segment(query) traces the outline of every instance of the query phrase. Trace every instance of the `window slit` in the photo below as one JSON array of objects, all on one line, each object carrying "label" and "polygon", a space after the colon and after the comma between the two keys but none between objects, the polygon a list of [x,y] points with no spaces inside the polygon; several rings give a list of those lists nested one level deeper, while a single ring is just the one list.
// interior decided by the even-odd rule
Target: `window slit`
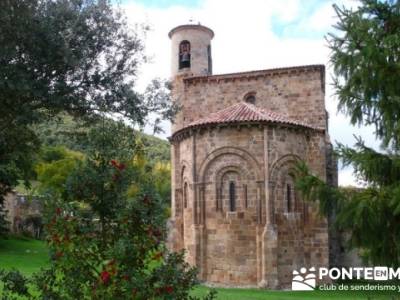
[{"label": "window slit", "polygon": [[247,210],[248,207],[248,200],[247,189],[247,185],[245,184],[243,185],[244,197],[244,205]]},{"label": "window slit", "polygon": [[188,194],[187,196],[188,192],[187,188],[187,184],[185,181],[184,188],[183,196],[184,198],[184,208],[187,208],[187,200]]},{"label": "window slit", "polygon": [[229,184],[229,195],[230,211],[235,211],[236,209],[236,205],[235,184],[232,180]]},{"label": "window slit", "polygon": [[292,199],[291,188],[290,184],[287,184],[286,188],[287,202],[287,212],[291,212],[292,210]]}]

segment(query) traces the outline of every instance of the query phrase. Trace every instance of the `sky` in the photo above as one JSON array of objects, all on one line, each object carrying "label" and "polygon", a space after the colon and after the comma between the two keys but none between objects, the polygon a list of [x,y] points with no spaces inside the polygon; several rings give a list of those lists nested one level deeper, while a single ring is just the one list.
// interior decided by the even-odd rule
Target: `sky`
[{"label": "sky", "polygon": [[[174,27],[179,25],[198,22],[212,29],[216,33],[212,43],[213,73],[218,74],[310,64],[326,64],[326,107],[329,113],[329,133],[334,144],[338,142],[351,146],[355,143],[354,135],[362,137],[368,146],[378,149],[380,144],[375,140],[373,127],[358,128],[350,125],[349,118],[337,110],[337,100],[331,87],[332,71],[329,62],[329,51],[325,37],[329,32],[333,32],[333,26],[337,21],[332,5],[336,2],[339,6],[356,7],[359,3],[355,0],[194,0],[120,0],[120,6],[124,9],[129,21],[132,25],[142,23],[149,25],[151,29],[145,36],[146,52],[151,62],[142,66],[139,74],[138,89],[143,89],[152,78],[158,77],[168,79],[170,75],[170,41],[167,33]],[[353,175],[352,167],[339,168],[339,185],[361,185]],[[166,130],[160,137],[170,137],[170,124],[164,122],[162,127]]]}]

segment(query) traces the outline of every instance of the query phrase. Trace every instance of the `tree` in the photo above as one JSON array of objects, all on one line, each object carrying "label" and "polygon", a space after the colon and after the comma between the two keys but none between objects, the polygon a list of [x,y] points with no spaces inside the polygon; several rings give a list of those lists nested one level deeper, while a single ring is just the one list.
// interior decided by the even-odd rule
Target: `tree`
[{"label": "tree", "polygon": [[65,199],[67,198],[66,191],[66,183],[68,178],[78,163],[83,159],[84,155],[78,152],[69,150],[61,146],[55,147],[42,147],[40,155],[40,162],[35,165],[35,170],[37,174],[37,179],[40,183],[38,193],[43,195],[50,193],[52,197]]},{"label": "tree", "polygon": [[[99,130],[105,126],[108,128],[118,127],[120,131],[125,131],[126,135],[133,138],[130,142],[126,144],[126,147],[132,147],[135,152],[134,163],[134,168],[138,174],[137,179],[129,188],[132,197],[143,181],[139,179],[151,178],[154,180],[156,191],[160,196],[164,204],[169,207],[170,203],[171,186],[169,157],[170,153],[168,142],[153,136],[148,135],[133,129],[125,124],[109,118],[94,123],[88,124],[82,129],[83,124],[74,121],[64,116],[55,122],[49,122],[43,123],[35,129],[43,143],[39,152],[38,159],[34,168],[36,173],[35,182],[37,186],[35,192],[48,196],[41,199],[47,199],[51,195],[50,200],[55,197],[67,200],[66,181],[76,165],[83,158],[85,154],[89,154],[92,150],[88,145],[88,140],[90,132],[94,130]],[[75,151],[66,147],[72,147]]]},{"label": "tree", "polygon": [[[159,196],[155,191],[155,183],[151,176],[140,178],[140,171],[136,167],[136,155],[134,131],[120,123],[113,122],[90,130],[85,159],[77,164],[67,179],[67,198],[88,204],[92,215],[90,216],[66,202],[59,201],[59,206],[54,208],[50,215],[46,227],[49,245],[52,253],[51,267],[36,274],[30,283],[40,294],[41,299],[195,299],[188,294],[196,283],[196,270],[183,261],[183,253],[168,253],[164,243],[166,232],[164,206]],[[35,297],[24,287],[27,281],[16,272],[0,274],[9,289],[9,295],[18,294],[22,296]],[[132,197],[128,192],[130,185],[139,181],[138,190]],[[206,299],[214,299],[211,293]],[[18,284],[19,289],[11,289]]]},{"label": "tree", "polygon": [[75,117],[94,118],[100,111],[123,116],[134,125],[145,125],[149,113],[158,112],[164,117],[171,117],[173,110],[168,98],[167,83],[154,80],[143,95],[134,91],[137,69],[145,59],[143,52],[144,46],[141,37],[146,28],[138,26],[135,31],[129,27],[123,14],[112,6],[110,0],[6,0],[0,2],[0,90],[0,206],[4,195],[11,191],[19,179],[28,180],[32,174],[32,165],[40,144],[36,135],[31,126],[52,117],[59,112],[65,112]]},{"label": "tree", "polygon": [[[85,122],[84,120],[74,119],[70,116],[63,114],[61,114],[52,119],[42,122],[34,127],[35,132],[39,138],[42,145],[51,147],[56,146],[62,146],[68,149],[81,152],[85,151],[85,142],[88,131],[101,121],[97,122]],[[170,161],[170,145],[168,141],[155,136],[136,131],[136,137],[140,137],[143,144],[146,158],[149,164],[153,165],[161,161],[166,163]],[[107,122],[114,122],[110,118]],[[127,127],[131,127],[130,124],[126,124]]]},{"label": "tree", "polygon": [[366,183],[366,189],[339,189],[331,187],[312,175],[305,166],[300,166],[299,170],[303,175],[297,185],[307,197],[313,200],[320,200],[321,211],[326,214],[334,208],[337,214],[336,226],[350,233],[350,245],[360,249],[367,260],[376,265],[398,266],[400,262],[400,110],[400,86],[398,82],[400,75],[400,1],[362,0],[359,7],[355,10],[334,6],[339,20],[335,28],[337,32],[329,35],[328,40],[332,51],[331,60],[335,76],[334,86],[339,99],[339,109],[349,116],[352,124],[375,126],[376,137],[381,140],[382,151],[378,151],[366,146],[362,139],[358,137],[354,148],[339,144],[336,151],[345,166],[352,165],[358,178]]}]

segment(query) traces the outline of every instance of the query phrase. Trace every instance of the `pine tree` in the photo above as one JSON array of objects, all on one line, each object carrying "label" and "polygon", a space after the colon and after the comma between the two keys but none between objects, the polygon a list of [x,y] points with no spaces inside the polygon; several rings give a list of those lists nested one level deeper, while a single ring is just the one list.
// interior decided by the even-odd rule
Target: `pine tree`
[{"label": "pine tree", "polygon": [[339,144],[336,151],[344,166],[353,165],[356,177],[366,183],[366,189],[339,189],[328,186],[321,180],[311,175],[309,171],[304,165],[298,167],[302,176],[297,185],[306,197],[320,202],[321,211],[326,214],[332,209],[336,209],[337,216],[336,225],[341,229],[350,233],[350,246],[358,248],[368,261],[376,265],[398,266],[400,262],[400,83],[400,1],[362,0],[359,7],[355,10],[334,6],[339,20],[335,27],[336,31],[328,36],[328,41],[332,51],[331,60],[334,72],[334,85],[339,101],[338,109],[349,116],[353,125],[372,125],[375,129],[375,135],[381,142],[381,152],[366,146],[362,138],[357,138],[354,148]]}]

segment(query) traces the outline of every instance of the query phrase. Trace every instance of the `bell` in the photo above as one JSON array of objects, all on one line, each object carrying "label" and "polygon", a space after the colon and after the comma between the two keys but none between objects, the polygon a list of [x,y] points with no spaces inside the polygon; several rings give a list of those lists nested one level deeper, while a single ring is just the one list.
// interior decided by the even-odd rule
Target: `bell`
[{"label": "bell", "polygon": [[182,62],[186,62],[190,61],[190,55],[187,53],[183,53],[182,56],[181,62],[182,60]]}]

